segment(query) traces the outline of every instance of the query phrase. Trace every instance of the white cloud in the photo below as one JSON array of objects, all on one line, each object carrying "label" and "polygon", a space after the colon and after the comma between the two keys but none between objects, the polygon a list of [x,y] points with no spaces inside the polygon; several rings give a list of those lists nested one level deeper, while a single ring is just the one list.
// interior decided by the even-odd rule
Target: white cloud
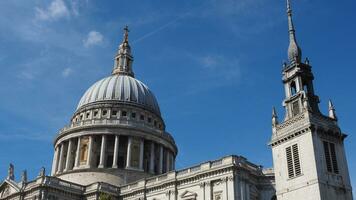
[{"label": "white cloud", "polygon": [[48,134],[36,133],[32,133],[28,132],[24,133],[1,133],[0,131],[0,140],[6,141],[19,140],[23,140],[40,141],[50,141],[52,140],[52,136]]},{"label": "white cloud", "polygon": [[230,80],[234,79],[239,78],[240,74],[240,63],[239,59],[235,58],[232,58],[219,55],[207,55],[205,56],[197,57],[197,61],[199,62],[203,69],[204,69],[209,73],[213,74],[216,77],[220,77],[225,79],[226,80]]},{"label": "white cloud", "polygon": [[72,74],[73,70],[74,69],[72,69],[68,67],[66,68],[62,71],[62,76],[65,78]]},{"label": "white cloud", "polygon": [[18,74],[18,78],[23,79],[29,80],[33,80],[35,78],[35,74],[28,71],[22,71]]},{"label": "white cloud", "polygon": [[83,45],[88,48],[89,47],[101,44],[102,43],[104,38],[102,34],[100,32],[94,31],[90,31],[87,36],[86,39],[83,40]]},{"label": "white cloud", "polygon": [[53,0],[50,5],[46,8],[45,9],[36,7],[36,19],[45,21],[50,20],[57,20],[61,18],[68,17],[70,17],[70,12],[65,3],[63,0]]}]

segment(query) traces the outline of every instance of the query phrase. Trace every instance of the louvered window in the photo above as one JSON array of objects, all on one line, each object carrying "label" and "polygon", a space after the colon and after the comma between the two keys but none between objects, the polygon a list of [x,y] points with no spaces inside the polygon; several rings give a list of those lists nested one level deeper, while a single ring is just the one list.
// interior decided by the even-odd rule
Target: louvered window
[{"label": "louvered window", "polygon": [[296,144],[286,148],[287,167],[288,169],[288,177],[291,178],[301,175],[301,166],[300,162],[298,145]]},{"label": "louvered window", "polygon": [[287,165],[288,169],[288,174],[289,178],[290,178],[294,177],[293,162],[291,147],[287,147],[286,150],[287,163],[288,167]]},{"label": "louvered window", "polygon": [[323,143],[324,147],[324,151],[326,164],[327,170],[329,172],[338,174],[339,172],[337,160],[335,148],[335,144],[324,141]]},{"label": "louvered window", "polygon": [[332,168],[330,153],[329,148],[328,142],[323,141],[325,142],[323,142],[324,147],[324,151],[326,163],[327,170],[328,172],[332,172],[333,171]]},{"label": "louvered window", "polygon": [[295,143],[292,147],[293,151],[293,157],[294,163],[295,175],[297,176],[301,175],[301,169],[299,155],[298,145],[296,144]]}]

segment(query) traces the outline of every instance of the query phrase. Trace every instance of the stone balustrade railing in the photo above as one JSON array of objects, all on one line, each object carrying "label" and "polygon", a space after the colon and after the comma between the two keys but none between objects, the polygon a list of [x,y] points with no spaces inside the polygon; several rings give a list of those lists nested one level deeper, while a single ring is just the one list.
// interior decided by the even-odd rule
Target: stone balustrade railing
[{"label": "stone balustrade railing", "polygon": [[44,184],[55,187],[70,189],[74,191],[81,192],[83,192],[85,189],[85,187],[81,185],[66,181],[53,177],[45,177]]},{"label": "stone balustrade railing", "polygon": [[236,156],[229,156],[218,160],[206,162],[192,167],[176,171],[169,172],[165,174],[158,176],[153,177],[138,181],[121,187],[121,192],[124,193],[131,191],[133,189],[146,186],[151,186],[161,184],[166,181],[173,181],[177,179],[182,179],[182,178],[191,176],[191,175],[211,169],[217,168],[228,165],[242,166],[254,169],[256,171],[261,171],[261,167],[253,164],[246,160],[245,158]]},{"label": "stone balustrade railing", "polygon": [[172,136],[168,133],[141,122],[132,120],[124,119],[94,119],[90,120],[85,120],[68,125],[59,130],[59,134],[57,138],[62,135],[69,131],[79,128],[90,127],[96,125],[105,125],[112,126],[119,125],[127,127],[140,128],[147,129],[151,132],[172,142],[174,142],[174,140]]},{"label": "stone balustrade railing", "polygon": [[101,182],[97,182],[87,186],[86,185],[85,192],[97,192],[97,191],[109,193],[116,194],[118,194],[119,190],[119,188],[114,186],[107,183]]}]

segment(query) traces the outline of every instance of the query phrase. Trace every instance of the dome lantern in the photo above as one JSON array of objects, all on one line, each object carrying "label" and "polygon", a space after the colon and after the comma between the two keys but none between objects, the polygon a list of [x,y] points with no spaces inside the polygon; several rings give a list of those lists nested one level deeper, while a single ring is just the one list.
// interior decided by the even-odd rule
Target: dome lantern
[{"label": "dome lantern", "polygon": [[120,45],[116,56],[115,57],[114,69],[113,69],[112,73],[113,75],[118,74],[127,75],[133,77],[134,77],[134,74],[132,69],[133,57],[131,53],[131,48],[128,41],[128,33],[129,31],[128,26],[125,26],[124,31],[123,41],[121,45]]}]

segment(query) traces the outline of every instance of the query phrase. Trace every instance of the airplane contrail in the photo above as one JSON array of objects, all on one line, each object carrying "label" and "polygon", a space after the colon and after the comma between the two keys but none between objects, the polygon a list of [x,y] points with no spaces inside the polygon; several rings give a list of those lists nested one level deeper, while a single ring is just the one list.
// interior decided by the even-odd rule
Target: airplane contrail
[{"label": "airplane contrail", "polygon": [[[167,23],[152,31],[133,41],[132,44],[134,44],[143,40],[159,32],[176,23],[180,20],[189,15],[193,9],[194,8],[192,8],[180,16],[173,20]],[[199,9],[205,5],[204,3],[199,6],[198,5],[198,10]]]},{"label": "airplane contrail", "polygon": [[186,14],[183,15],[169,22],[154,30],[133,41],[132,44],[134,44],[143,40],[153,35],[162,30],[163,30],[168,27],[174,24],[178,21],[186,16]]}]

